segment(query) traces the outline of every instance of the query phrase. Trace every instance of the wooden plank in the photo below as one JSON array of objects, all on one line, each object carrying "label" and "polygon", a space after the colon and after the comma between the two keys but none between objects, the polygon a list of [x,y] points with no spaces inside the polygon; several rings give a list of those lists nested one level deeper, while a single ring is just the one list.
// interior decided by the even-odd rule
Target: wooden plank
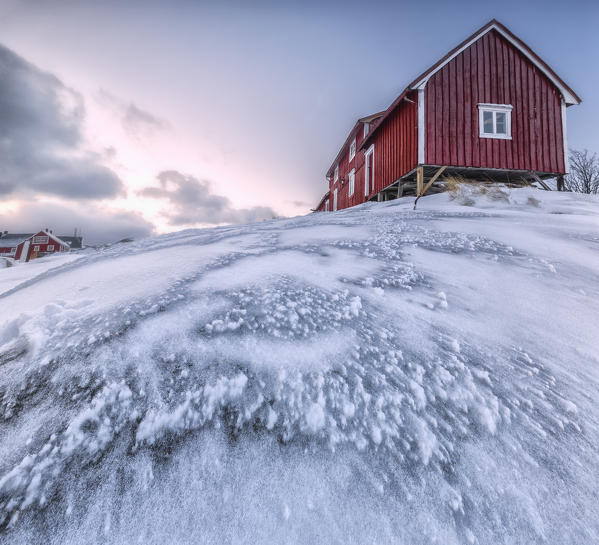
[{"label": "wooden plank", "polygon": [[[448,167],[444,166],[441,166],[434,175],[428,183],[420,191],[420,187],[422,184],[422,177],[419,178],[418,183],[417,192],[417,196],[414,203],[414,211],[416,208],[417,203],[421,196],[423,196],[426,192],[444,171]],[[419,175],[422,167],[419,167]]]},{"label": "wooden plank", "polygon": [[417,169],[417,194],[418,196],[421,192],[423,188],[423,176],[424,178],[423,170],[423,166],[419,165]]},{"label": "wooden plank", "polygon": [[544,190],[550,191],[550,189],[548,185],[541,179],[535,171],[530,171],[531,176],[542,186]]},{"label": "wooden plank", "polygon": [[445,69],[441,71],[442,75],[442,106],[443,110],[442,125],[442,164],[448,163],[451,164],[451,160],[449,159],[450,149],[450,114],[449,103],[451,99],[450,94],[449,70]]},{"label": "wooden plank", "polygon": [[443,163],[452,164],[458,164],[457,157],[458,138],[457,107],[457,103],[463,100],[463,96],[458,96],[456,91],[457,87],[456,66],[457,58],[449,62],[445,68],[448,73],[448,86],[446,90],[447,94],[446,98],[449,107],[448,126],[449,131],[448,138],[448,156]]},{"label": "wooden plank", "polygon": [[472,83],[471,72],[471,49],[466,49],[463,54],[464,58],[463,62],[464,70],[462,78],[463,82],[464,100],[464,111],[463,109],[464,123],[463,133],[464,141],[464,166],[473,166],[472,157],[472,142],[473,138],[472,127],[472,110],[473,106],[471,98],[471,87]]}]

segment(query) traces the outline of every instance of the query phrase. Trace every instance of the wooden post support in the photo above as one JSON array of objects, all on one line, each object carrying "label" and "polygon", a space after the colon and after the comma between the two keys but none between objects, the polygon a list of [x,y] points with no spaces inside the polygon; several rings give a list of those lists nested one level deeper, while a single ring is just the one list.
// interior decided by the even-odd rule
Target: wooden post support
[{"label": "wooden post support", "polygon": [[539,183],[544,190],[550,191],[550,189],[548,185],[543,181],[535,171],[530,171],[531,176]]},{"label": "wooden post support", "polygon": [[416,193],[418,197],[421,193],[423,188],[424,175],[423,170],[423,166],[418,166],[417,169],[417,184]]},{"label": "wooden post support", "polygon": [[403,186],[401,181],[398,182],[397,193],[397,198],[398,198],[402,197],[403,193]]},{"label": "wooden post support", "polygon": [[557,191],[559,191],[563,192],[564,190],[564,177],[563,175],[559,175],[557,178]]},{"label": "wooden post support", "polygon": [[419,198],[425,194],[426,192],[438,178],[444,171],[447,167],[445,166],[441,166],[434,175],[431,179],[421,190],[422,191],[417,191],[417,195],[416,199],[414,203],[414,211],[416,208],[417,203],[419,199]]}]

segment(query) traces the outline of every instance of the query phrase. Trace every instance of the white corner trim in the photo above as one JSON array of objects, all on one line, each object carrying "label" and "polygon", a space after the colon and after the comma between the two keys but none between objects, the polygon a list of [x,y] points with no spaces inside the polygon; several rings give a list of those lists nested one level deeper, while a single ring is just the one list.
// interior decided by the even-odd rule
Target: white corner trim
[{"label": "white corner trim", "polygon": [[425,116],[424,91],[425,84],[420,88],[418,88],[418,164],[425,164]]},{"label": "white corner trim", "polygon": [[556,80],[554,76],[541,64],[524,48],[513,38],[495,24],[493,24],[485,30],[481,32],[463,46],[436,68],[412,86],[412,89],[419,89],[424,87],[429,79],[457,56],[493,29],[494,29],[531,61],[559,90],[567,105],[568,104],[579,104],[580,102]]},{"label": "white corner trim", "polygon": [[567,121],[566,116],[567,116],[565,100],[562,97],[561,104],[561,114],[562,124],[563,142],[564,164],[564,169],[566,174],[570,173],[569,172],[569,157],[567,135]]},{"label": "white corner trim", "polygon": [[[374,156],[374,142],[366,151],[364,156],[365,158],[365,181],[364,186],[365,192],[365,196],[369,195],[374,186]],[[372,155],[372,172],[370,172],[369,163],[369,156]]]}]

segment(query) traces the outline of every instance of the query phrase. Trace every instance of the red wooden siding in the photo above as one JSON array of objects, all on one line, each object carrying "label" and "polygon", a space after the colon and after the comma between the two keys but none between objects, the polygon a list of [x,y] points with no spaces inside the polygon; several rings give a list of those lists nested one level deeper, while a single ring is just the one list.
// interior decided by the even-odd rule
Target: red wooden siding
[{"label": "red wooden siding", "polygon": [[[68,247],[62,247],[58,241],[54,240],[52,236],[42,230],[28,239],[30,243],[29,254],[33,257],[37,257],[37,255],[44,253],[54,253],[68,250]],[[20,258],[24,248],[25,241],[22,241],[17,247],[14,257],[17,261]],[[36,236],[41,236],[48,237],[48,243],[33,243]],[[39,247],[39,250],[35,251],[35,247]],[[48,246],[53,246],[53,249],[49,249]]]},{"label": "red wooden siding", "polygon": [[[333,211],[334,191],[338,189],[337,208],[342,209],[360,204],[417,166],[418,125],[417,112],[417,94],[415,90],[407,97],[414,102],[405,101],[387,118],[373,139],[374,147],[374,188],[370,188],[369,195],[365,197],[365,159],[364,150],[360,150],[364,137],[364,127],[362,123],[354,130],[351,138],[339,161],[339,178],[337,182],[330,181],[329,211]],[[356,139],[357,152],[355,157],[349,162],[349,146],[354,135]],[[349,196],[349,172],[355,168],[355,182],[353,195]],[[325,207],[324,202],[319,209],[324,211]]]},{"label": "red wooden siding", "polygon": [[[528,170],[549,173],[565,173],[561,111],[561,99],[557,88],[521,53],[493,29],[471,46],[458,55],[430,78],[425,87],[425,164],[503,169]],[[513,108],[511,115],[511,139],[479,138],[478,103],[511,104]]]},{"label": "red wooden siding", "polygon": [[[341,157],[339,163],[339,178],[337,182],[332,179],[330,183],[329,211],[333,211],[334,190],[338,189],[338,195],[337,208],[341,209],[363,203],[365,201],[364,194],[364,152],[359,149],[362,143],[364,134],[364,126],[360,122],[357,127],[352,131],[352,136]],[[352,196],[349,195],[349,172],[355,168],[355,177],[354,192]],[[349,147],[354,136],[356,137],[356,155],[350,162],[349,158]],[[324,210],[324,202],[321,209]]]},{"label": "red wooden siding", "polygon": [[[418,142],[418,100],[417,91],[412,91],[407,96],[408,100],[403,100],[393,112],[382,122],[372,140],[374,147],[374,191],[369,191],[371,196],[393,183],[417,166]],[[362,190],[364,189],[363,174],[362,175]]]}]

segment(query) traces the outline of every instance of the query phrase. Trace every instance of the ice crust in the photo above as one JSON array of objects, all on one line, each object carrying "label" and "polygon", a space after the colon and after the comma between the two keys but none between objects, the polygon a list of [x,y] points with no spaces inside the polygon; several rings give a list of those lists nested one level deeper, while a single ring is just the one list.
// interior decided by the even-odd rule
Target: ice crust
[{"label": "ice crust", "polygon": [[519,189],[498,202],[473,191],[461,202],[444,194],[422,199],[415,213],[410,199],[278,221],[176,233],[48,263],[35,275],[23,264],[0,270],[0,543],[479,543],[599,543],[599,405],[599,201],[592,197]]}]

